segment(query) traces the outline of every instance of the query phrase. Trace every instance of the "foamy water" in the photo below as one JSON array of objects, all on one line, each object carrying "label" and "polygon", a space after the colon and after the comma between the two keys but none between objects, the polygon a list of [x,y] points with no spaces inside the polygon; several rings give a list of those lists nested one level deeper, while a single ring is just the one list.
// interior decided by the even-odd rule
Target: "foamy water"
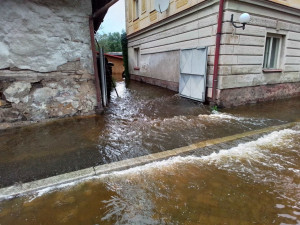
[{"label": "foamy water", "polygon": [[[278,157],[280,161],[284,162],[285,161],[284,157],[280,155],[280,152],[270,152],[269,150],[265,150],[266,147],[273,148],[289,142],[289,137],[293,135],[300,135],[300,131],[296,131],[291,129],[284,129],[286,130],[276,131],[262,137],[257,140],[246,143],[240,144],[237,146],[230,149],[224,149],[206,156],[196,157],[198,156],[190,156],[184,157],[178,156],[170,159],[152,163],[142,166],[136,167],[126,170],[122,171],[118,171],[110,174],[102,175],[102,177],[111,176],[123,177],[125,175],[133,175],[145,172],[146,171],[152,171],[155,169],[163,170],[178,164],[184,163],[189,164],[213,164],[220,168],[225,168],[229,170],[233,170],[237,169],[236,164],[241,170],[245,169],[245,166],[249,166],[249,171],[251,168],[251,162],[257,162],[263,164],[263,165],[280,169],[285,168],[278,163],[271,163],[270,159]],[[286,169],[294,171],[299,171],[292,168],[286,168]],[[293,163],[286,163],[293,165]],[[270,162],[270,164],[266,163]]]},{"label": "foamy water", "polygon": [[[236,116],[226,113],[214,112],[210,114],[205,113],[192,115],[177,115],[165,118],[162,117],[154,118],[144,115],[130,119],[116,120],[112,121],[102,133],[99,139],[99,151],[107,163],[163,151],[192,144],[193,143],[209,139],[227,136],[263,127],[274,123],[274,120],[261,118],[251,118]],[[215,129],[217,125],[219,129]]]},{"label": "foamy water", "polygon": [[[298,146],[300,131],[287,129],[271,133],[251,142],[244,143],[229,149],[224,149],[206,156],[188,156],[184,157],[178,156],[170,159],[104,175],[99,178],[107,184],[109,190],[116,192],[118,197],[106,202],[108,211],[102,221],[109,221],[117,216],[121,218],[121,223],[127,223],[138,224],[145,219],[152,219],[149,224],[169,224],[168,220],[164,221],[153,220],[157,206],[152,201],[165,205],[157,199],[163,199],[168,202],[171,198],[174,205],[178,204],[184,213],[185,208],[184,203],[187,196],[200,195],[200,203],[206,194],[214,194],[219,201],[224,198],[224,191],[232,208],[254,210],[250,207],[257,207],[258,212],[267,206],[257,206],[253,204],[259,204],[254,193],[265,193],[277,198],[274,202],[283,204],[275,204],[279,211],[277,215],[282,223],[293,224],[299,223],[299,203],[300,199],[298,195],[300,188],[299,184],[293,179],[300,174],[295,174],[299,169],[300,150]],[[121,215],[128,212],[137,212],[131,221]],[[213,206],[214,210],[223,211],[219,208],[230,207],[219,202],[219,207]],[[245,200],[240,196],[247,196],[248,200],[243,207],[237,205]],[[265,203],[271,210],[273,206],[268,198]],[[273,217],[268,212],[264,216],[269,219]],[[148,206],[141,211],[139,204]],[[240,187],[247,185],[247,189],[238,190]],[[205,220],[205,224],[215,224],[211,222]],[[122,208],[120,204],[124,207],[119,214],[118,209]],[[211,207],[212,198],[207,204]],[[197,207],[203,209],[199,202]],[[257,220],[263,224],[270,223]],[[221,219],[222,223],[229,219]],[[250,190],[255,187],[255,192]],[[149,214],[143,214],[144,210]],[[228,222],[234,224],[239,222]]]},{"label": "foamy water", "polygon": [[121,171],[114,172],[40,190],[34,194],[0,202],[0,220],[3,225],[15,223],[35,225],[47,220],[53,224],[89,224],[89,221],[98,221],[91,224],[122,224],[141,225],[184,224],[187,220],[192,224],[249,224],[253,223],[262,224],[299,224],[300,220],[299,189],[299,173],[300,151],[299,147],[300,137],[300,131],[296,129],[285,129],[265,135],[255,140],[240,144],[228,149],[223,149],[206,156],[178,156],[165,160],[155,162]]},{"label": "foamy water", "polygon": [[[30,202],[36,198],[52,192],[58,190],[71,188],[78,184],[92,180],[105,180],[109,179],[110,182],[114,180],[125,179],[138,176],[146,173],[155,174],[159,172],[163,172],[176,169],[179,166],[186,164],[203,166],[208,165],[213,165],[220,169],[222,169],[240,174],[244,177],[246,175],[258,180],[263,177],[266,182],[268,171],[257,169],[257,166],[262,166],[280,171],[285,170],[293,172],[296,176],[300,176],[299,171],[295,166],[299,166],[291,162],[280,152],[273,152],[268,149],[282,146],[294,148],[292,141],[293,136],[300,135],[300,131],[289,129],[284,129],[286,130],[276,131],[250,142],[244,143],[230,149],[223,149],[218,152],[215,152],[207,156],[178,156],[165,160],[153,162],[145,165],[132,168],[126,170],[113,172],[108,174],[103,174],[99,176],[95,176],[64,184],[43,189],[36,192],[29,200]],[[296,154],[300,154],[299,150],[295,150]]]}]

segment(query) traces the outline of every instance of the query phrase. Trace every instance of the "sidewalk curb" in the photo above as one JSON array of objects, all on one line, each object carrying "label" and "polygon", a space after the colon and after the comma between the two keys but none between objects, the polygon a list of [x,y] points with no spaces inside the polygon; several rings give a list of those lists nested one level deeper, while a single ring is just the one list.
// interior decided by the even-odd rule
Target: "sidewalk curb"
[{"label": "sidewalk curb", "polygon": [[0,189],[0,201],[3,200],[38,191],[43,189],[65,184],[72,182],[81,181],[88,178],[93,178],[93,176],[98,176],[102,174],[107,174],[112,172],[117,171],[128,169],[134,167],[144,165],[156,161],[164,160],[181,154],[190,152],[202,148],[243,138],[259,134],[262,134],[279,130],[290,128],[299,124],[300,121],[297,121],[286,124],[275,126],[265,128],[246,132],[221,138],[219,138],[203,141],[187,146],[148,155],[125,160],[120,161],[80,170],[43,179],[36,181],[31,182],[12,186]]}]

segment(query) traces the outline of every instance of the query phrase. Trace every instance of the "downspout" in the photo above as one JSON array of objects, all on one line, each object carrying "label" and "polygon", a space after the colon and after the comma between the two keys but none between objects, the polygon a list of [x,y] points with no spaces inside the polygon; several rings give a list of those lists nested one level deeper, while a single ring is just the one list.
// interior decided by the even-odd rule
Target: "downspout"
[{"label": "downspout", "polygon": [[223,13],[224,5],[224,1],[226,0],[220,0],[219,6],[218,21],[216,37],[216,45],[214,63],[214,71],[213,78],[212,95],[212,99],[214,104],[216,101],[216,92],[218,81],[218,74],[219,62],[220,50],[220,46],[222,31]]},{"label": "downspout", "polygon": [[97,64],[96,51],[95,41],[94,32],[94,28],[93,19],[92,15],[89,19],[89,26],[90,30],[91,44],[93,60],[94,71],[95,81],[96,90],[97,106],[97,111],[99,112],[103,110],[102,102],[101,97],[101,92],[100,85],[98,68]]}]

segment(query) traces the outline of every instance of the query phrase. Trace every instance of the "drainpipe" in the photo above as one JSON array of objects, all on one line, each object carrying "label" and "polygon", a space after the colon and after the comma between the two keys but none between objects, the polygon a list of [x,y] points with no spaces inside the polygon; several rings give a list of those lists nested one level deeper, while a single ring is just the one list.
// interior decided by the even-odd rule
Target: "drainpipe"
[{"label": "drainpipe", "polygon": [[94,32],[93,18],[92,15],[89,19],[89,26],[90,30],[91,44],[93,60],[94,71],[95,81],[96,90],[97,104],[97,111],[99,112],[103,110],[102,102],[101,97],[101,93],[99,77],[97,62],[96,54],[96,50]]},{"label": "drainpipe", "polygon": [[220,50],[220,46],[222,31],[223,13],[224,5],[224,1],[226,0],[220,0],[219,7],[218,21],[216,39],[216,47],[215,51],[214,68],[213,80],[212,93],[212,97],[214,104],[216,101],[216,92],[218,80],[218,74],[219,60]]}]

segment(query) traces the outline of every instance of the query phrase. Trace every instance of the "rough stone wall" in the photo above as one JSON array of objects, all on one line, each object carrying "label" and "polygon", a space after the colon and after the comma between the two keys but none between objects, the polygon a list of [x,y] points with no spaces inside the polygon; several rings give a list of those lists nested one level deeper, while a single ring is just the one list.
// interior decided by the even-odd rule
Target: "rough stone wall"
[{"label": "rough stone wall", "polygon": [[0,122],[13,122],[21,120],[27,120],[38,121],[49,118],[82,115],[94,113],[94,108],[96,104],[94,77],[82,70],[72,71],[66,69],[74,64],[79,64],[79,62],[72,62],[61,66],[63,70],[55,72],[41,73],[30,71],[22,71],[0,70],[0,93],[2,93],[2,98],[0,106]]},{"label": "rough stone wall", "polygon": [[93,74],[88,17],[92,12],[90,0],[58,0],[54,1],[46,0],[1,0],[0,16],[0,122],[11,122],[23,120],[29,120],[36,121],[56,117],[61,117],[94,113],[94,109],[96,105],[96,94]]},{"label": "rough stone wall", "polygon": [[57,71],[57,67],[70,61],[80,60],[82,68],[92,72],[90,42],[88,16],[92,12],[90,0],[57,0],[53,1],[47,0],[1,0],[0,15],[0,69],[16,67],[20,69],[26,69],[41,72]]}]

